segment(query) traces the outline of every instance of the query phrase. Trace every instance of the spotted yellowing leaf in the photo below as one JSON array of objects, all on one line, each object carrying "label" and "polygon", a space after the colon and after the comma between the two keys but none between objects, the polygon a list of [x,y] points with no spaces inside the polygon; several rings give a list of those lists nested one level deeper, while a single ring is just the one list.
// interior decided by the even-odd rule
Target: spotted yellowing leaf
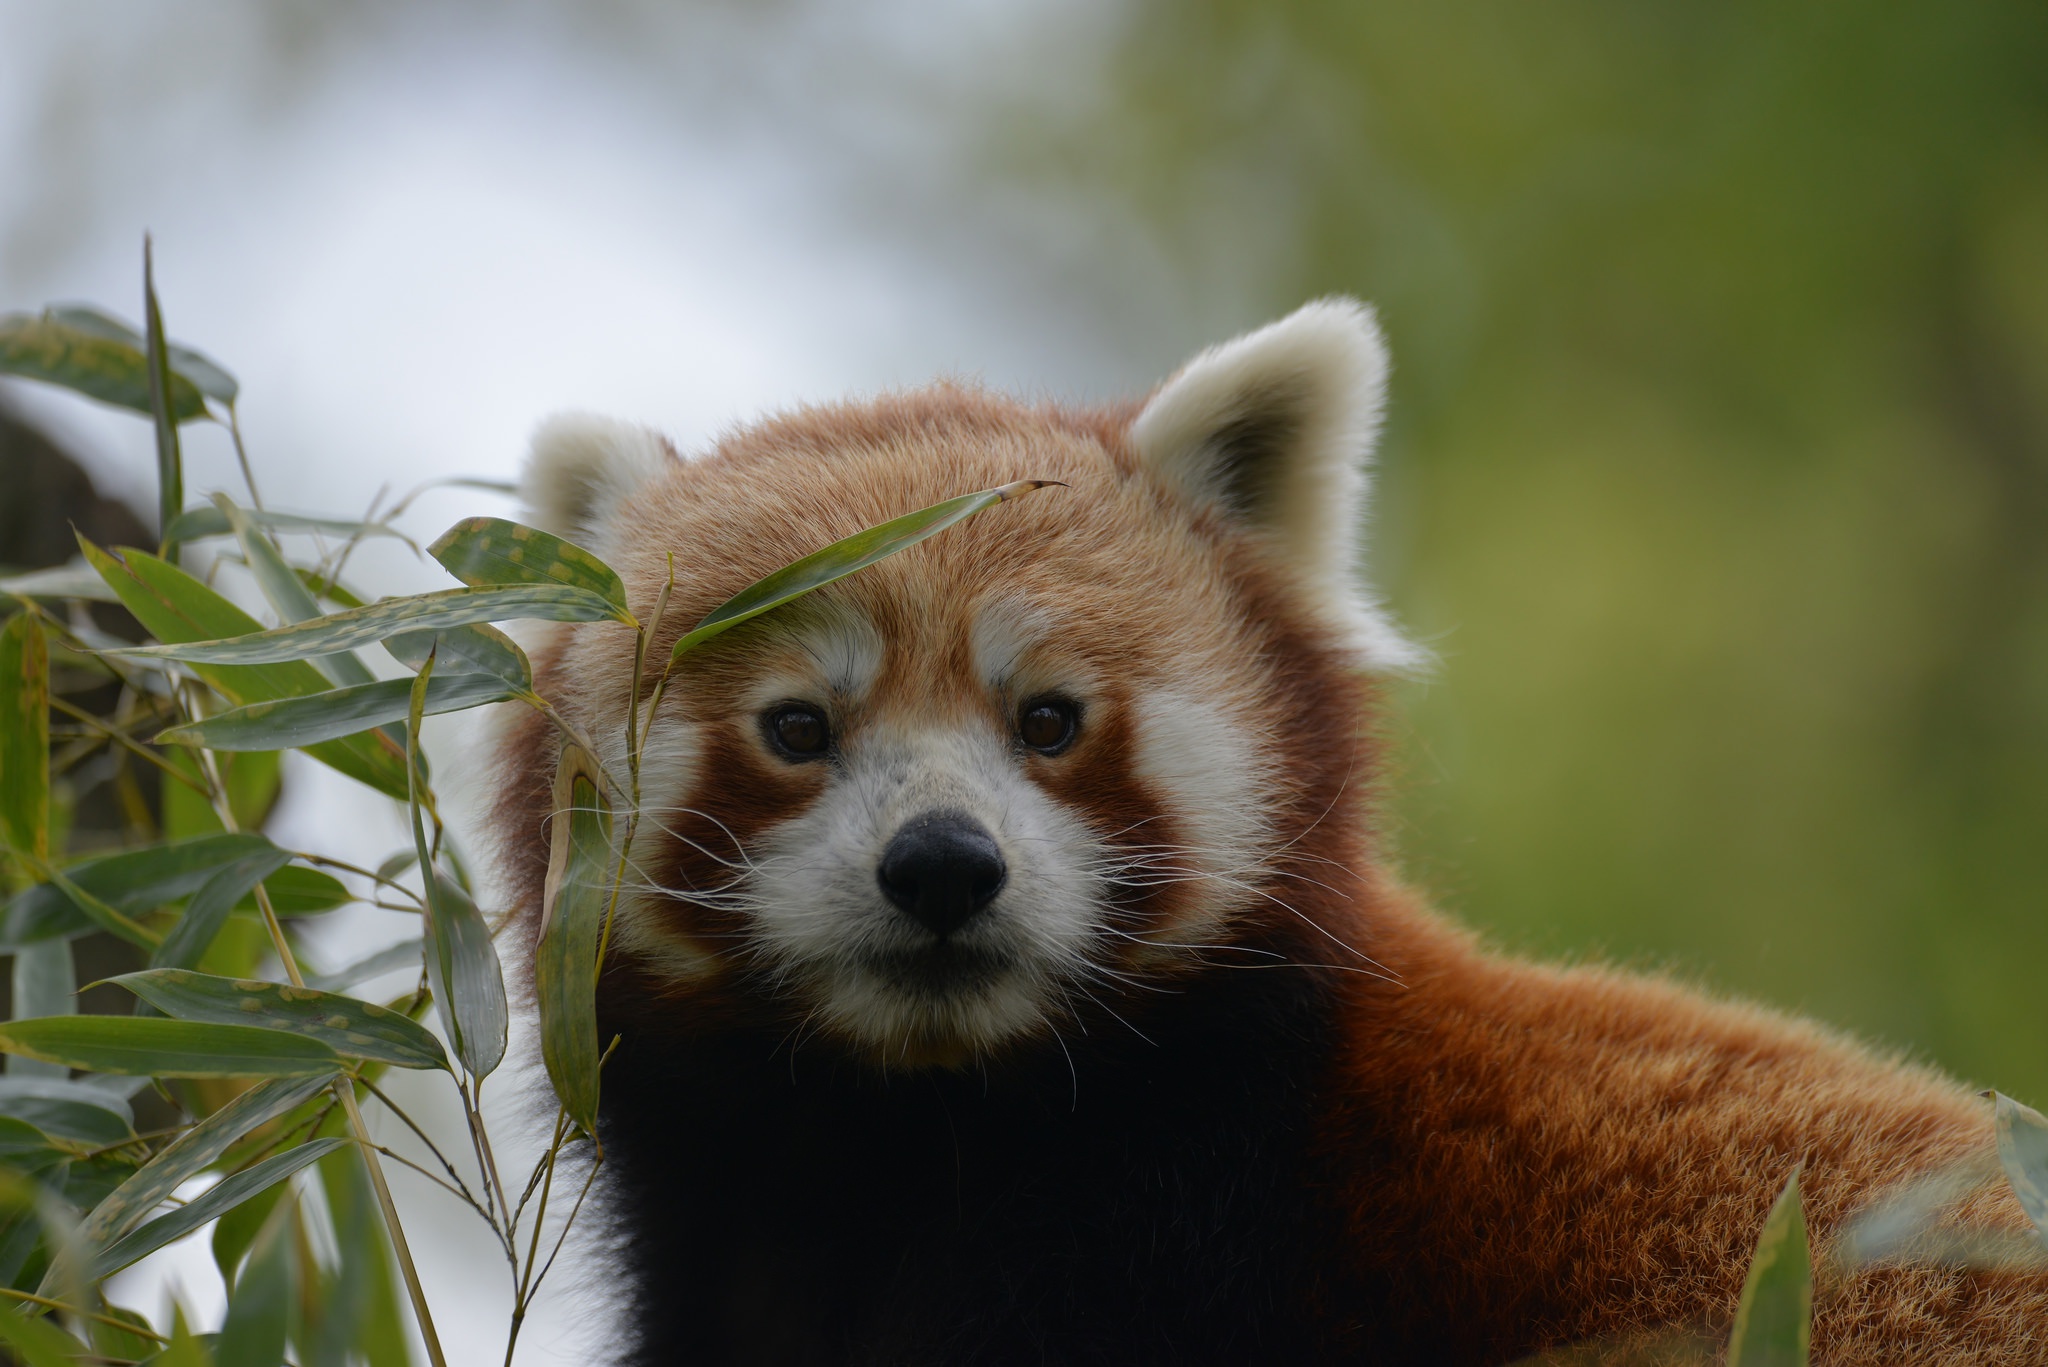
[{"label": "spotted yellowing leaf", "polygon": [[611,816],[594,763],[579,746],[565,744],[555,780],[550,856],[544,891],[541,935],[534,956],[535,985],[540,1009],[543,1060],[563,1109],[585,1130],[594,1133],[599,1092],[600,1043],[597,1030],[595,992],[603,931],[613,906],[619,869],[611,838]]},{"label": "spotted yellowing leaf", "polygon": [[449,1066],[441,1043],[429,1032],[399,1012],[339,994],[261,980],[228,978],[182,969],[158,968],[116,976],[107,980],[125,987],[173,1019],[231,1025],[247,1025],[287,1032],[318,1041],[344,1057],[378,1060],[409,1068],[445,1069]]},{"label": "spotted yellowing leaf", "polygon": [[632,622],[604,598],[586,589],[561,585],[516,585],[503,587],[463,588],[390,599],[281,627],[232,637],[120,649],[110,654],[218,665],[260,665],[307,660],[379,642],[396,635],[499,620],[593,621],[607,618]]},{"label": "spotted yellowing leaf", "polygon": [[585,589],[607,600],[626,621],[627,604],[624,586],[616,571],[591,552],[539,529],[503,519],[474,516],[455,525],[429,546],[429,552],[457,579],[473,587],[525,584],[557,584]]}]

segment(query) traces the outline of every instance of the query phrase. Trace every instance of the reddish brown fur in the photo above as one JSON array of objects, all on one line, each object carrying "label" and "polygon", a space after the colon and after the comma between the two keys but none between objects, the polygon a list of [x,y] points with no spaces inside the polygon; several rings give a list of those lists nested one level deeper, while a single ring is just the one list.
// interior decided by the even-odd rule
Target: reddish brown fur
[{"label": "reddish brown fur", "polygon": [[[1158,797],[1132,776],[1126,696],[1179,657],[1212,663],[1219,686],[1253,693],[1283,758],[1271,813],[1280,855],[1224,943],[1272,948],[1322,974],[1341,1007],[1313,1131],[1314,1182],[1341,1222],[1308,1312],[1330,1360],[1487,1362],[1580,1340],[1624,1337],[1661,1326],[1725,1327],[1766,1207],[1795,1165],[1803,1165],[1807,1216],[1824,1251],[1853,1211],[1912,1177],[1989,1151],[1988,1107],[1956,1083],[1768,1011],[1711,1000],[1667,981],[1592,968],[1559,969],[1497,957],[1398,888],[1377,860],[1370,824],[1373,757],[1366,688],[1256,548],[1214,515],[1190,513],[1140,468],[1122,437],[1131,411],[1076,415],[945,386],[862,405],[812,409],[738,433],[645,492],[626,513],[622,569],[636,610],[648,611],[675,555],[675,598],[649,657],[659,662],[678,633],[743,584],[830,540],[939,498],[1028,476],[1069,483],[995,511],[824,592],[864,608],[889,642],[876,711],[980,717],[962,646],[975,603],[1017,585],[1062,606],[1061,648],[1118,674],[1110,704],[1089,723],[1073,763],[1039,762],[1047,790],[1088,813],[1098,833],[1167,841]],[[2048,1364],[2048,1278],[1914,1266],[1825,1276],[1814,1338],[1818,1363]],[[664,882],[706,887],[725,875],[712,857],[808,801],[818,776],[765,763],[731,703],[777,645],[772,630],[746,626],[689,661],[663,706],[712,728],[704,781],[688,803],[713,815],[684,823],[647,863]],[[608,1022],[689,1037],[744,1018],[799,1019],[796,1009],[748,998],[723,969],[690,986],[620,963],[607,976]],[[553,735],[530,716],[508,733],[495,831],[519,901],[532,915],[541,884]],[[599,626],[560,630],[535,656],[540,691],[592,729],[623,706],[631,633]],[[1148,929],[1175,925],[1172,887],[1123,908]],[[667,913],[712,948],[738,928],[679,905]],[[1971,1207],[1984,1224],[2024,1229],[2015,1201],[1994,1192]],[[1171,973],[1221,972],[1221,953],[1184,957]],[[1135,993],[1118,1005],[1143,1025],[1150,1005]]]}]

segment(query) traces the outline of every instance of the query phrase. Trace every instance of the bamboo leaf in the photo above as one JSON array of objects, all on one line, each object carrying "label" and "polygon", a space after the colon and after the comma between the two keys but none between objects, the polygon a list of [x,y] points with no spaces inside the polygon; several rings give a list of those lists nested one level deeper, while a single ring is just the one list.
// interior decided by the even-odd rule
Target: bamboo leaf
[{"label": "bamboo leaf", "polygon": [[[406,720],[410,709],[411,680],[394,679],[335,689],[311,696],[256,703],[161,731],[155,742],[193,745],[228,752],[300,748]],[[425,702],[425,714],[448,713],[509,700],[517,694],[504,680],[487,674],[471,673],[437,676]]]},{"label": "bamboo leaf", "polygon": [[[500,964],[486,922],[466,892],[434,866],[424,829],[419,791],[415,790],[410,803],[410,816],[429,909],[423,925],[424,952],[429,982],[446,1032],[466,1070],[479,1081],[502,1062],[506,1046],[509,1014]],[[408,736],[415,785],[423,782],[418,765],[420,723],[435,664],[431,656],[414,680]]]},{"label": "bamboo leaf", "polygon": [[424,962],[422,941],[412,940],[390,946],[328,973],[315,975],[307,979],[308,985],[322,991],[342,991],[383,975],[408,969],[417,976]]},{"label": "bamboo leaf", "polygon": [[[342,538],[377,536],[408,540],[404,533],[388,523],[328,518],[270,510],[244,509],[242,514],[253,524],[274,533],[320,533]],[[225,513],[214,505],[195,505],[182,510],[172,524],[179,541],[192,541],[234,534],[234,527]]]},{"label": "bamboo leaf", "polygon": [[[288,865],[263,880],[263,885],[277,914],[286,918],[310,915],[344,905],[353,900],[346,887],[330,874],[299,865]],[[236,904],[236,910],[254,910],[253,897],[246,897]]]},{"label": "bamboo leaf", "polygon": [[[188,642],[260,633],[260,624],[198,580],[162,560],[136,550],[114,555],[80,537],[81,551],[139,621],[161,642]],[[310,663],[293,661],[252,665],[199,665],[193,671],[233,703],[244,704],[325,692],[332,686]],[[406,789],[402,758],[395,747],[372,736],[357,736],[306,747],[306,753],[352,778],[390,796],[402,797]]]},{"label": "bamboo leaf", "polygon": [[[207,396],[227,405],[233,405],[238,395],[238,384],[227,371],[202,353],[174,342],[166,348],[172,370]],[[84,334],[127,344],[141,357],[146,345],[143,335],[130,324],[90,305],[67,304],[50,306],[44,316]]]},{"label": "bamboo leaf", "polygon": [[278,1367],[284,1357],[296,1292],[293,1259],[292,1228],[296,1218],[295,1203],[281,1202],[266,1222],[229,1296],[227,1314],[213,1352],[218,1367]]},{"label": "bamboo leaf", "polygon": [[1799,1175],[1796,1169],[1767,1216],[1738,1304],[1729,1345],[1727,1367],[1807,1367],[1810,1349],[1812,1280],[1806,1228],[1801,1207]]},{"label": "bamboo leaf", "polygon": [[341,1067],[340,1055],[321,1041],[278,1030],[239,1024],[215,1024],[147,1017],[71,1016],[19,1020],[0,1025],[0,1052],[37,1058],[89,1071],[155,1077],[279,1077],[329,1075]]},{"label": "bamboo leaf", "polygon": [[591,552],[539,529],[500,518],[472,517],[456,524],[428,547],[429,553],[457,579],[473,587],[522,584],[556,584],[582,588],[603,598],[615,608],[620,620],[630,620],[624,586],[617,572]]},{"label": "bamboo leaf", "polygon": [[345,1057],[375,1060],[409,1068],[449,1068],[444,1050],[431,1033],[400,1013],[343,995],[260,980],[227,978],[180,969],[152,969],[109,978],[176,1020],[259,1026],[315,1039]]},{"label": "bamboo leaf", "polygon": [[699,644],[740,623],[891,556],[987,508],[1055,483],[1041,480],[1022,480],[992,489],[950,499],[869,528],[831,544],[751,584],[719,606],[676,642],[671,653],[671,663]]},{"label": "bamboo leaf", "polygon": [[161,1341],[155,1334],[146,1317],[132,1310],[104,1301],[103,1308],[106,1319],[92,1322],[91,1331],[94,1351],[103,1359],[132,1362],[154,1354]]},{"label": "bamboo leaf", "polygon": [[[255,852],[275,848],[263,836],[251,834],[216,834],[136,849],[77,863],[64,870],[69,882],[128,916],[139,915],[192,893],[220,868]],[[82,933],[94,926],[60,886],[47,880],[13,897],[0,915],[0,947],[11,947],[54,936]]]},{"label": "bamboo leaf", "polygon": [[12,1308],[0,1308],[0,1338],[30,1367],[74,1367],[79,1360],[92,1356],[87,1347],[58,1327],[54,1320],[47,1318],[31,1318]]},{"label": "bamboo leaf", "polygon": [[168,1346],[146,1361],[145,1367],[215,1367],[214,1360],[207,1340],[191,1332],[185,1323],[182,1311],[174,1301],[170,1312],[173,1319]]},{"label": "bamboo leaf", "polygon": [[[219,872],[246,859],[284,854],[263,837],[252,833],[217,832],[82,861],[63,870],[64,882],[46,881],[15,895],[0,912],[0,948],[10,948],[42,939],[86,933],[97,925],[66,890],[66,884],[126,917],[135,917],[191,895]],[[346,888],[328,873],[296,866],[286,866],[267,876],[264,883],[280,916],[306,915],[344,904],[351,899]],[[247,896],[236,904],[236,910],[254,908]]]},{"label": "bamboo leaf", "polygon": [[563,1108],[587,1132],[596,1133],[600,1055],[595,998],[600,943],[612,902],[615,854],[611,841],[611,820],[594,763],[579,746],[565,744],[555,779],[550,856],[544,891],[541,932],[534,959],[535,986],[539,1004],[543,1060]]},{"label": "bamboo leaf", "polygon": [[35,1166],[39,1160],[47,1156],[60,1159],[77,1155],[52,1142],[52,1138],[28,1121],[14,1117],[0,1116],[0,1161],[12,1166]]},{"label": "bamboo leaf", "polygon": [[144,240],[145,361],[158,460],[158,521],[164,559],[176,563],[178,544],[167,535],[184,503],[182,461],[178,429],[181,418],[178,409],[177,376],[171,371],[160,307],[154,286],[152,241],[146,233]]},{"label": "bamboo leaf", "polygon": [[49,856],[49,663],[47,642],[40,619],[30,612],[20,612],[9,618],[0,630],[0,843],[32,868]]},{"label": "bamboo leaf", "polygon": [[407,1367],[413,1360],[400,1304],[389,1244],[375,1214],[376,1205],[361,1150],[335,1154],[320,1164],[319,1172],[338,1245],[351,1253],[339,1261],[332,1284],[320,1299],[321,1322],[315,1331],[317,1351],[307,1353],[312,1362],[362,1361],[380,1367]]},{"label": "bamboo leaf", "polygon": [[[142,339],[117,340],[80,325],[79,316],[54,310],[39,315],[15,314],[0,318],[0,372],[59,386],[94,399],[146,415],[151,413],[149,380]],[[190,380],[178,375],[172,382],[172,403],[180,423],[207,416],[203,394]]]},{"label": "bamboo leaf", "polygon": [[[81,1233],[94,1249],[105,1248],[133,1228],[187,1180],[213,1164],[239,1139],[316,1095],[332,1077],[338,1062],[323,1076],[273,1079],[257,1084],[180,1135],[91,1210]],[[180,1022],[158,1021],[159,1025],[184,1025]]]},{"label": "bamboo leaf", "polygon": [[84,559],[80,557],[64,565],[0,578],[0,593],[26,598],[118,602],[118,598]]},{"label": "bamboo leaf", "polygon": [[609,618],[633,624],[602,598],[584,589],[555,585],[522,585],[490,588],[462,588],[392,599],[295,624],[228,638],[129,648],[105,652],[139,658],[173,659],[192,663],[245,665],[304,660],[377,642],[397,634],[508,619],[587,621]]},{"label": "bamboo leaf", "polygon": [[2009,1182],[2022,1207],[2044,1244],[2048,1244],[2048,1118],[2008,1097],[1993,1092],[1998,1153]]},{"label": "bamboo leaf", "polygon": [[162,938],[75,883],[63,871],[50,869],[49,881],[62,891],[71,904],[99,928],[143,947],[154,950]]},{"label": "bamboo leaf", "polygon": [[61,1077],[21,1077],[11,1074],[0,1082],[0,1115],[19,1119],[56,1138],[95,1147],[113,1145],[133,1137],[132,1119],[125,1102],[102,1091]]},{"label": "bamboo leaf", "polygon": [[[213,505],[231,522],[257,586],[284,623],[296,623],[319,617],[322,611],[314,596],[263,531],[224,493],[213,494]],[[341,652],[316,659],[315,666],[338,686],[372,685],[376,678],[353,653]]]},{"label": "bamboo leaf", "polygon": [[[76,968],[69,941],[54,939],[23,946],[15,952],[12,975],[14,1016],[21,1017],[76,1014]],[[68,1070],[60,1065],[27,1058],[8,1059],[7,1072],[10,1077],[68,1079]]]},{"label": "bamboo leaf", "polygon": [[143,1224],[99,1253],[94,1263],[93,1278],[107,1277],[162,1247],[189,1234],[349,1142],[340,1138],[321,1138],[299,1144],[228,1177],[184,1205]]},{"label": "bamboo leaf", "polygon": [[417,673],[431,654],[437,660],[437,670],[446,673],[466,672],[490,674],[524,692],[532,689],[532,667],[523,650],[501,631],[487,625],[477,624],[427,633],[406,633],[388,638],[383,645],[394,658]]},{"label": "bamboo leaf", "polygon": [[197,965],[215,939],[235,905],[251,893],[257,884],[279,871],[291,857],[284,851],[271,846],[251,852],[217,870],[192,896],[180,918],[152,955],[151,963],[154,968],[189,968]]}]

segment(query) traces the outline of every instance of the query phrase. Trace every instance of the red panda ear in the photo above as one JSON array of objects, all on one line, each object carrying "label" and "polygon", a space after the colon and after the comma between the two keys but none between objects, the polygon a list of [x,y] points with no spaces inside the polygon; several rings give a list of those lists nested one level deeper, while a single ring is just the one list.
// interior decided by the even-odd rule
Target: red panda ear
[{"label": "red panda ear", "polygon": [[1388,361],[1372,311],[1353,299],[1329,298],[1310,303],[1282,320],[1201,353],[1161,386],[1131,425],[1130,437],[1142,460],[1192,501],[1219,508],[1266,540],[1371,669],[1410,670],[1425,662],[1425,653],[1402,637],[1367,591],[1358,573],[1370,460],[1381,414]]},{"label": "red panda ear", "polygon": [[675,452],[665,438],[651,430],[589,414],[567,412],[544,421],[536,431],[519,489],[531,524],[602,555],[609,527],[622,504],[640,487],[676,462]]}]

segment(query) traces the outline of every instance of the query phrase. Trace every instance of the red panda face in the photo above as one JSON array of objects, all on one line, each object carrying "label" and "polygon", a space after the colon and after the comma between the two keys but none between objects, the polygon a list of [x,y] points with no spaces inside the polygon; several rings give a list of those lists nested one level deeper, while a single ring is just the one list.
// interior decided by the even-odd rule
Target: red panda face
[{"label": "red panda face", "polygon": [[[1030,477],[1063,484],[994,508],[891,559],[733,630],[685,656],[647,733],[632,897],[614,943],[637,972],[711,1020],[747,1019],[829,1038],[883,1065],[953,1066],[1117,1012],[1127,994],[1256,950],[1247,932],[1287,910],[1285,883],[1320,842],[1305,839],[1339,799],[1357,764],[1352,674],[1358,665],[1397,665],[1404,648],[1352,587],[1349,527],[1377,394],[1377,344],[1356,308],[1324,304],[1193,363],[1134,417],[1040,410],[946,387],[863,406],[814,410],[743,431],[700,460],[676,461],[642,433],[585,423],[544,432],[531,487],[543,517],[620,569],[637,613],[650,613],[673,566],[676,588],[650,660],[730,593],[824,543],[950,496]],[[559,628],[539,681],[622,769],[631,634],[597,624]],[[537,762],[513,741],[506,763],[531,770]]]}]

